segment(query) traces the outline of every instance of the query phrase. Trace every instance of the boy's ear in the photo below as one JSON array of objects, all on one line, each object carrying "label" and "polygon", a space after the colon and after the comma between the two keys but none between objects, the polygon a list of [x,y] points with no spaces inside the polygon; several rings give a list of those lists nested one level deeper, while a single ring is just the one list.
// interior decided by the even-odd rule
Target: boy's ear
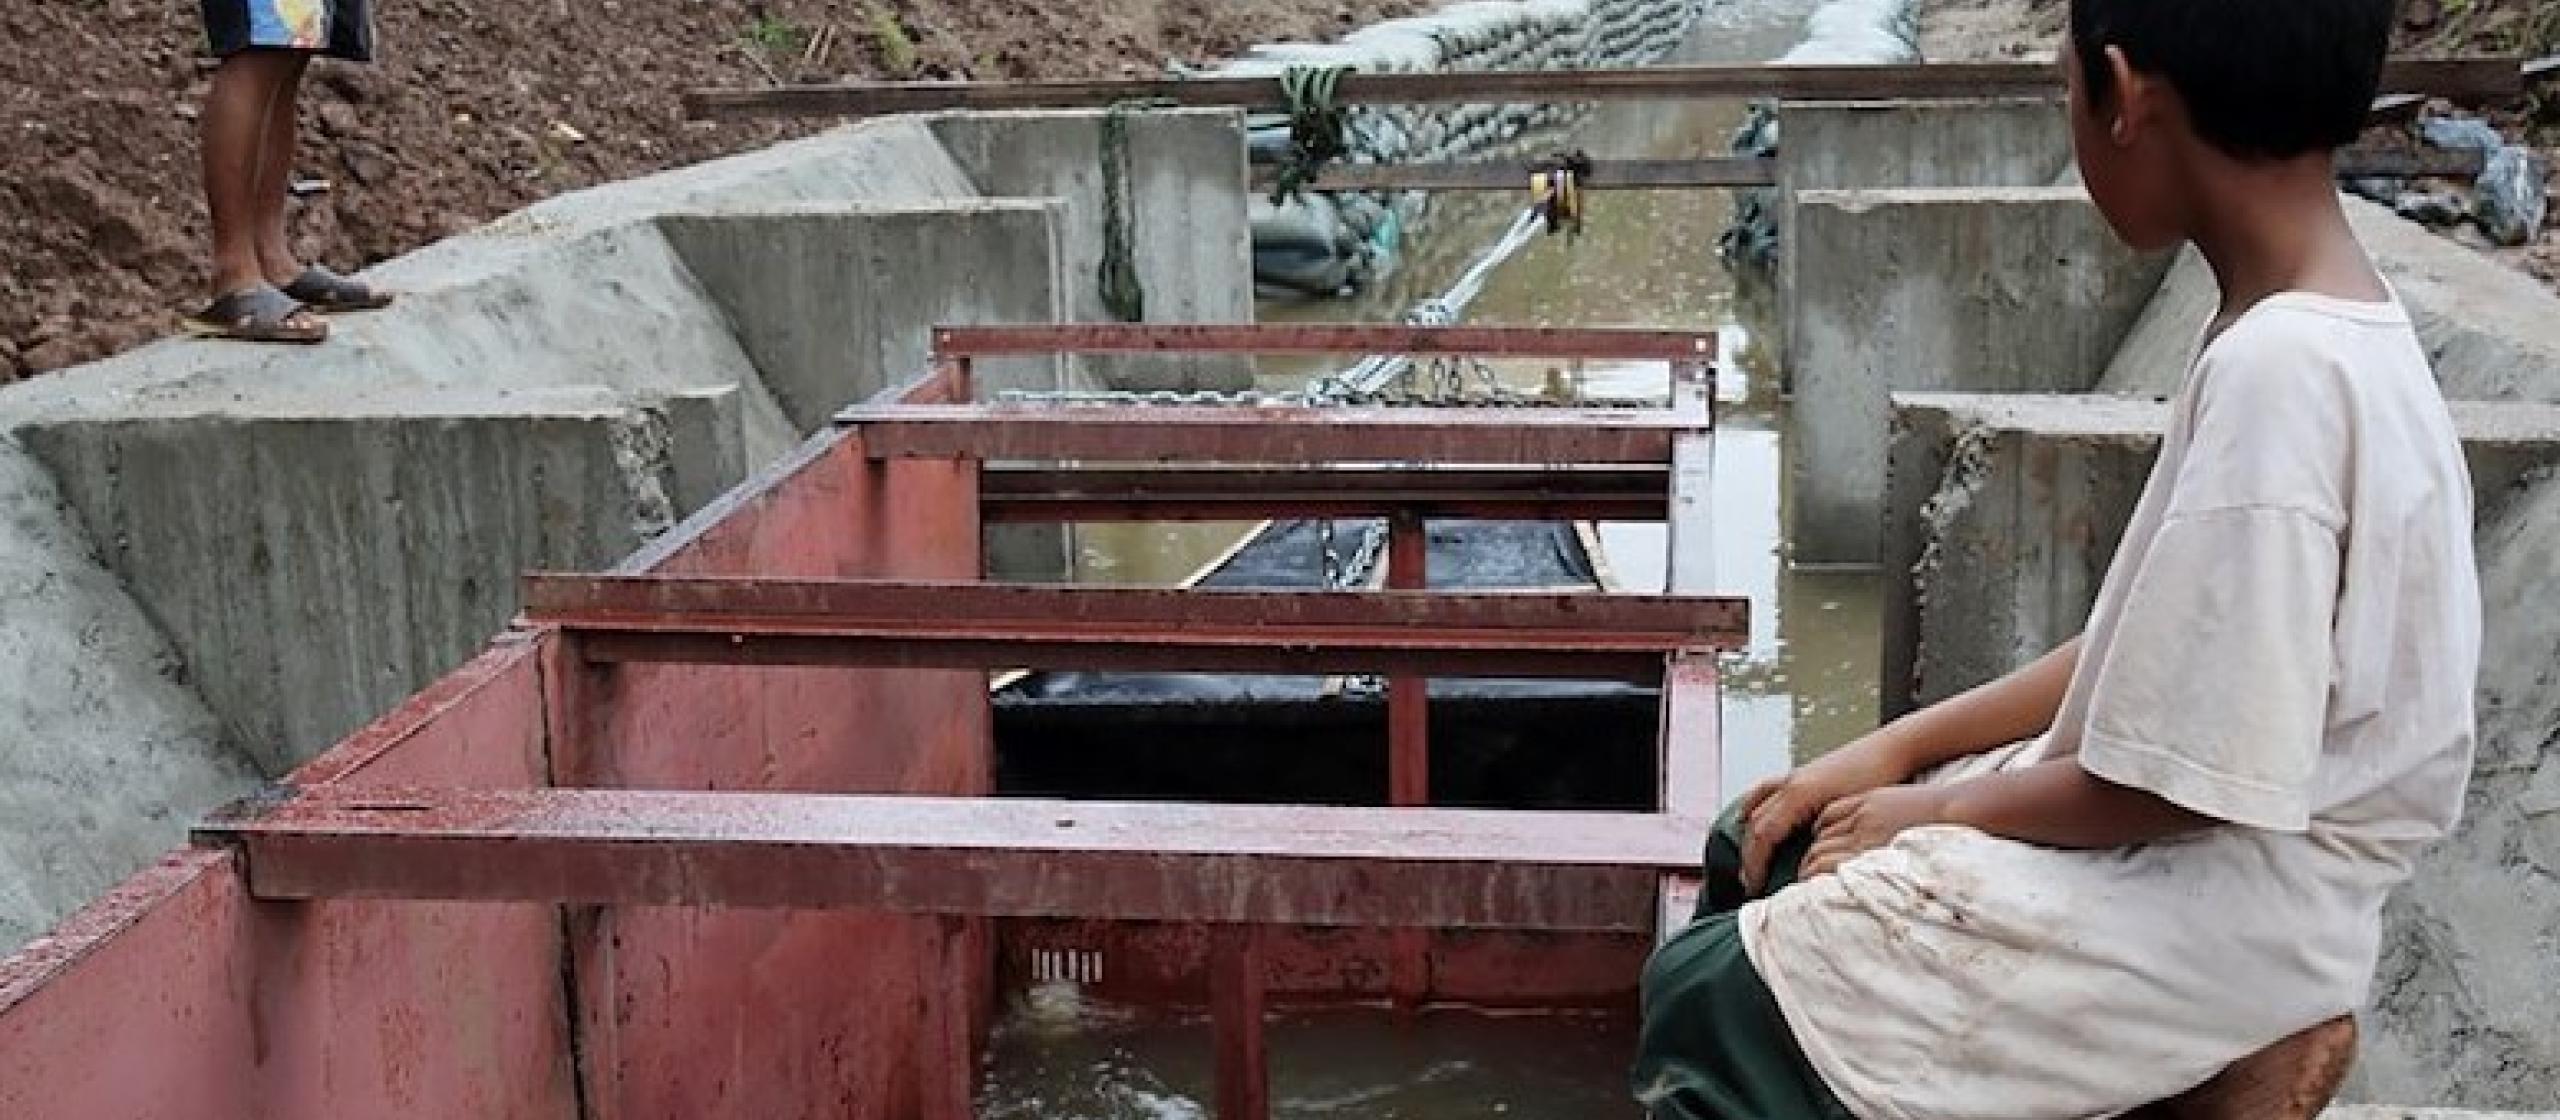
[{"label": "boy's ear", "polygon": [[2121,47],[2111,45],[2105,48],[2105,64],[2110,71],[2111,85],[2117,93],[2113,100],[2114,115],[2108,126],[2110,140],[2119,147],[2129,147],[2150,125],[2156,109],[2157,88],[2149,77],[2132,67],[2127,56]]}]

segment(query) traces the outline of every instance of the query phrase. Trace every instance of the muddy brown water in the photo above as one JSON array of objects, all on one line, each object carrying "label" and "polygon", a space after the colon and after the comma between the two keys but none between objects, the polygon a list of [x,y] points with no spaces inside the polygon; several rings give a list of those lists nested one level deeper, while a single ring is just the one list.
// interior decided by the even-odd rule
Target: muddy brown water
[{"label": "muddy brown water", "polygon": [[[1729,793],[1864,732],[1876,718],[1879,581],[1873,572],[1794,569],[1786,560],[1787,412],[1757,298],[1742,296],[1714,253],[1732,203],[1726,191],[1595,194],[1588,229],[1578,241],[1545,238],[1499,272],[1467,317],[1472,324],[1716,329],[1723,340],[1713,508],[1717,591],[1751,598],[1754,638],[1726,667],[1724,787]],[[1372,1010],[1275,1017],[1269,1034],[1276,1114],[1284,1117],[1437,1120],[1442,1118],[1634,1116],[1622,1077],[1633,1039],[1626,1022],[1587,1016],[1499,1016],[1449,1009],[1413,1017]],[[1109,1006],[1083,999],[1071,985],[1051,985],[1017,997],[994,1033],[981,1116],[1129,1120],[1208,1116],[1211,1053],[1206,1020],[1185,1013]],[[1521,202],[1512,195],[1456,195],[1441,198],[1394,279],[1354,301],[1263,305],[1265,321],[1392,321],[1416,300],[1444,286],[1505,228]],[[1077,577],[1090,583],[1178,583],[1221,558],[1252,525],[1124,525],[1081,528]],[[1568,140],[1600,157],[1721,154],[1743,111],[1732,104],[1606,105]],[[1753,61],[1774,57],[1798,41],[1811,0],[1736,0],[1711,10],[1676,57],[1684,62]],[[1599,526],[1604,561],[1619,588],[1661,590],[1665,528],[1657,523]],[[1584,370],[1585,391],[1595,397],[1660,397],[1668,386],[1665,366],[1598,363]],[[1266,388],[1297,388],[1315,368],[1275,361],[1263,367]],[[1506,383],[1534,389],[1545,370],[1500,369]]]}]

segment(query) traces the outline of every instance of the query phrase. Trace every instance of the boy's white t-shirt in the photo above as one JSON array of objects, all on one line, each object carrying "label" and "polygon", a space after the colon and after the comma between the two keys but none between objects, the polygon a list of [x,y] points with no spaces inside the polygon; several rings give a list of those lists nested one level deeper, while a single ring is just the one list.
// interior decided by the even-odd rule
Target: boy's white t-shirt
[{"label": "boy's white t-shirt", "polygon": [[2382,902],[2420,850],[2456,822],[2471,764],[2480,626],[2467,468],[2436,382],[2402,309],[2292,292],[2263,301],[2210,343],[2189,375],[2156,465],[2092,611],[2076,673],[2047,737],[1969,764],[2012,768],[2075,755],[2090,772],[2228,822],[2178,839],[2123,849],[2072,851],[2032,846],[1961,827],[1927,827],[1740,912],[1745,946],[1817,1071],[1853,1113],[1867,1120],[2104,1117],[2181,1092],[2267,1044],[2361,1005],[2377,959]]}]

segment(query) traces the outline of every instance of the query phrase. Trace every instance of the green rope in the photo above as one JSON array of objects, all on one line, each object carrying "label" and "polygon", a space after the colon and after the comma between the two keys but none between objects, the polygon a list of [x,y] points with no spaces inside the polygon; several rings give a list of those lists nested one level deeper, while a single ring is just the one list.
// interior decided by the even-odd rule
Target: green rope
[{"label": "green rope", "polygon": [[1103,251],[1097,270],[1098,291],[1107,310],[1123,323],[1144,321],[1146,293],[1134,261],[1131,227],[1133,223],[1129,202],[1127,116],[1132,112],[1172,105],[1166,101],[1135,101],[1113,104],[1104,114],[1100,129],[1100,162],[1104,188]]},{"label": "green rope", "polygon": [[1279,79],[1290,117],[1290,146],[1270,200],[1276,205],[1300,194],[1305,186],[1317,180],[1325,164],[1349,155],[1350,147],[1347,137],[1348,111],[1336,104],[1335,96],[1341,78],[1354,70],[1349,66],[1289,66]]}]

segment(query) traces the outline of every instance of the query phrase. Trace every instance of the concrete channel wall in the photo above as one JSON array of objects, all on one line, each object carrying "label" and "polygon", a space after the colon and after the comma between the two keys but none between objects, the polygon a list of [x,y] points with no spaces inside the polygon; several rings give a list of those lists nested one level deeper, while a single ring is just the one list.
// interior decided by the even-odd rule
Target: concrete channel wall
[{"label": "concrete channel wall", "polygon": [[[186,822],[314,753],[463,660],[512,616],[522,568],[605,565],[797,444],[836,409],[919,373],[932,324],[1095,317],[1101,186],[1020,176],[959,139],[1098,129],[1101,113],[874,120],[750,154],[559,197],[369,271],[402,297],[393,310],[338,319],[327,345],[299,349],[174,340],[0,391],[0,555],[25,561],[0,582],[0,737],[16,767],[48,778],[10,786],[12,811],[0,814],[0,941],[13,946],[176,842]],[[1240,113],[1190,110],[1128,114],[1133,261],[1153,322],[1251,319]],[[1034,529],[997,540],[999,570],[1027,576],[1063,570],[1063,536]],[[991,362],[993,388],[1053,388],[1112,368]],[[1240,387],[1242,368],[1200,368],[1201,387]]]},{"label": "concrete channel wall", "polygon": [[1787,349],[1795,384],[1794,560],[1801,565],[1870,565],[1878,560],[1890,392],[1901,390],[2075,392],[2093,386],[2156,288],[2167,262],[2138,256],[2121,247],[2079,187],[2045,187],[1796,191],[1788,270],[1795,276]]}]

